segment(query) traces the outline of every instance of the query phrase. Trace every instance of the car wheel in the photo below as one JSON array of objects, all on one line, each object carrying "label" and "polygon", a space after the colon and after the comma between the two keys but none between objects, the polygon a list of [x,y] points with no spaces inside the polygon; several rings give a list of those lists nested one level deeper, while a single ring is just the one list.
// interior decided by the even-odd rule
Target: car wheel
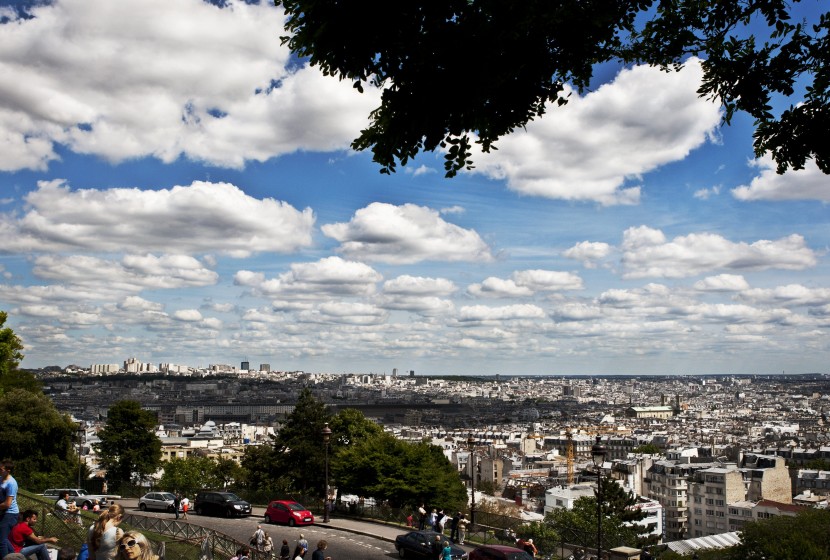
[{"label": "car wheel", "polygon": [[203,515],[203,508],[201,507],[196,507],[195,510],[196,514],[199,515]]},{"label": "car wheel", "polygon": [[168,506],[167,511],[170,513],[175,513],[175,506]]},{"label": "car wheel", "polygon": [[147,507],[145,503],[144,504],[143,502],[139,504],[139,509],[142,511],[146,511]]},{"label": "car wheel", "polygon": [[233,511],[230,509],[226,509],[225,512],[225,517],[228,518],[229,518],[233,517]]},{"label": "car wheel", "polygon": [[265,514],[264,517],[264,521],[266,524],[270,524],[272,522],[270,516],[267,514]]},{"label": "car wheel", "polygon": [[289,527],[294,527],[295,525],[295,521],[293,518],[289,518],[288,523]]},{"label": "car wheel", "polygon": [[402,547],[398,549],[398,554],[400,558],[404,558],[405,556],[405,549]]}]

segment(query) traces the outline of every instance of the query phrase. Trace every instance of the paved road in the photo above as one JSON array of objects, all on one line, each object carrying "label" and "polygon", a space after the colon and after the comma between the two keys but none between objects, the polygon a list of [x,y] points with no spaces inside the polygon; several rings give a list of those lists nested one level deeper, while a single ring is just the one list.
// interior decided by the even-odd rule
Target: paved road
[{"label": "paved road", "polygon": [[[292,550],[300,534],[305,535],[313,551],[318,540],[325,539],[330,543],[327,553],[334,560],[386,560],[399,557],[393,543],[396,535],[405,532],[404,528],[344,519],[333,519],[329,525],[319,523],[314,525],[294,528],[281,525],[265,525],[262,521],[264,512],[264,508],[254,508],[254,513],[251,517],[229,519],[204,516],[189,513],[187,521],[193,524],[210,528],[228,535],[242,542],[247,542],[258,524],[262,524],[264,530],[271,536],[278,548],[283,539],[287,539]],[[137,506],[137,500],[123,499],[118,501],[132,514],[159,517],[172,518],[174,514],[159,512],[141,512]]]}]

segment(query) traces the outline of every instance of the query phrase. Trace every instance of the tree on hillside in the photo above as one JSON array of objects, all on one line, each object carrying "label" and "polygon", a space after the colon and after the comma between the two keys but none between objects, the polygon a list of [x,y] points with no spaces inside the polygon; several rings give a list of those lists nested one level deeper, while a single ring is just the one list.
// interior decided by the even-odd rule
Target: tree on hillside
[{"label": "tree on hillside", "polygon": [[[337,3],[308,0],[274,0],[286,10],[288,36],[282,38],[292,51],[329,75],[352,81],[360,92],[366,84],[384,87],[380,105],[369,114],[370,124],[351,145],[356,150],[370,149],[382,172],[391,173],[421,152],[444,148],[447,177],[471,166],[471,135],[486,153],[496,140],[544,114],[551,107],[568,103],[569,85],[581,93],[589,87],[596,64],[642,62],[668,69],[678,69],[692,55],[703,59],[704,80],[697,93],[722,103],[727,124],[737,110],[747,112],[755,121],[755,154],[771,153],[780,171],[801,168],[811,157],[825,173],[830,173],[830,145],[824,140],[830,124],[828,13],[808,24],[791,17],[796,8],[785,0],[574,0],[502,2],[479,0],[447,0],[440,2],[387,2],[381,10],[376,3]],[[793,105],[776,115],[770,106],[774,99],[790,97],[801,87]]]},{"label": "tree on hillside", "polygon": [[16,463],[14,475],[22,487],[38,492],[50,486],[65,485],[73,481],[78,471],[78,459],[73,442],[76,426],[67,415],[59,413],[50,400],[40,392],[33,392],[27,389],[10,388],[0,393],[0,409],[3,413],[3,419],[0,423],[0,439],[3,458],[9,457]]},{"label": "tree on hillside", "polygon": [[[593,497],[582,497],[575,501],[572,509],[558,508],[550,512],[545,516],[544,523],[550,526],[568,543],[577,544],[587,548],[597,548],[597,500]],[[604,548],[611,548],[622,545],[635,546],[638,541],[637,530],[627,526],[622,520],[609,509],[605,509],[603,514],[602,527]]]},{"label": "tree on hillside", "polygon": [[202,488],[211,488],[220,489],[225,488],[239,476],[240,468],[234,461],[227,459],[220,460],[201,456],[192,456],[184,459],[176,458],[162,464],[164,471],[158,485],[169,491],[178,491],[184,494],[192,494]]},{"label": "tree on hillside", "polygon": [[23,358],[22,350],[23,346],[19,338],[11,328],[4,326],[7,319],[7,313],[0,310],[0,385],[0,389],[5,383],[5,378],[12,372],[16,371],[20,362]]},{"label": "tree on hillside", "polygon": [[453,510],[466,510],[467,498],[466,490],[455,467],[451,464],[439,447],[424,442],[412,443],[400,440],[388,433],[382,433],[340,450],[331,464],[332,473],[340,491],[344,493],[352,493],[389,501],[391,505],[400,507],[424,502]]},{"label": "tree on hillside", "polygon": [[652,443],[643,444],[638,446],[632,450],[632,453],[639,454],[649,454],[653,455],[660,454],[661,452],[660,448],[656,445]]},{"label": "tree on hillside", "polygon": [[108,411],[106,425],[97,433],[101,441],[95,445],[102,466],[107,472],[107,478],[116,485],[142,480],[159,468],[161,456],[161,442],[154,432],[156,425],[155,415],[148,411],[142,409],[139,401],[123,400],[113,404]]},{"label": "tree on hillside", "polygon": [[742,527],[740,544],[734,548],[728,558],[733,559],[764,558],[768,560],[794,560],[798,559],[823,560],[830,560],[830,541],[827,537],[830,532],[830,511],[823,509],[807,509],[794,517],[786,516],[779,516],[747,523]]}]

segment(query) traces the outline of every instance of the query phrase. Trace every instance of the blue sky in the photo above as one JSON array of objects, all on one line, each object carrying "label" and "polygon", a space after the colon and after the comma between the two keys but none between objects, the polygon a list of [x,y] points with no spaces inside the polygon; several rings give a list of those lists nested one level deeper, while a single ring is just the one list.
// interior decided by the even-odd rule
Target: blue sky
[{"label": "blue sky", "polygon": [[827,370],[830,317],[828,266],[830,180],[809,163],[805,170],[776,176],[770,161],[753,157],[751,122],[740,114],[730,127],[721,127],[719,107],[696,96],[701,70],[694,60],[679,74],[638,67],[607,74],[608,80],[497,144],[499,151],[475,156],[476,170],[444,180],[441,154],[424,154],[392,176],[381,175],[368,154],[347,149],[379,99],[297,63],[280,43],[282,13],[274,6],[229,2],[221,9],[197,0],[60,0],[31,9],[26,19],[0,6],[0,221],[0,306],[26,346],[23,367],[121,362],[127,358],[189,365],[267,363],[277,370],[323,372],[383,372],[415,370],[417,374],[670,374],[815,372]]}]

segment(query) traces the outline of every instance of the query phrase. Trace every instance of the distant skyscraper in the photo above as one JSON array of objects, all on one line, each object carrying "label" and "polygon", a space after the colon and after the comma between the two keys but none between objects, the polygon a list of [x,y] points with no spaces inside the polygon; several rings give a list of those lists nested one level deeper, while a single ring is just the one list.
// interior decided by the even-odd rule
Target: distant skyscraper
[{"label": "distant skyscraper", "polygon": [[250,363],[247,361],[243,361],[242,360],[240,369],[246,371],[250,369]]},{"label": "distant skyscraper", "polygon": [[415,376],[415,372],[414,370],[410,370],[409,375],[410,377],[414,377]]},{"label": "distant skyscraper", "polygon": [[271,370],[270,364],[264,363],[266,364],[260,364],[259,369],[260,372],[270,372]]}]

